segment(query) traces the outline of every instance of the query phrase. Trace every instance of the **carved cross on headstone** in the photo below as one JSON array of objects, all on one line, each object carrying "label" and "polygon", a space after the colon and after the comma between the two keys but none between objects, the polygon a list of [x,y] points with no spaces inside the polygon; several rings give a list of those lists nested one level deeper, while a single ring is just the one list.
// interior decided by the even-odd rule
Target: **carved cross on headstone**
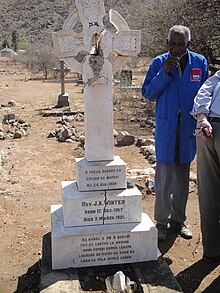
[{"label": "carved cross on headstone", "polygon": [[[128,56],[136,56],[140,51],[140,47],[141,31],[130,30],[124,19],[115,10],[110,10],[110,21],[116,29],[115,34],[105,29],[103,22],[105,12],[103,0],[76,0],[75,3],[77,9],[72,12],[64,23],[63,31],[53,33],[53,41],[55,50],[58,56],[64,59],[66,64],[71,68],[83,75],[84,89],[85,134],[85,157],[87,161],[91,161],[114,160],[113,120],[112,83],[112,73],[118,70],[123,64]],[[82,32],[77,33],[72,30],[79,21],[83,26]],[[77,57],[83,53],[85,56],[81,64]]]}]

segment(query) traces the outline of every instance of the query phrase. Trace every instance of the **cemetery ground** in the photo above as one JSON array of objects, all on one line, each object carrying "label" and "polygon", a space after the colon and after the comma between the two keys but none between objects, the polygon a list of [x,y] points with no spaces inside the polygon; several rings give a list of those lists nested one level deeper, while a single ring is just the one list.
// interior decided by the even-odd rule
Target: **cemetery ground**
[{"label": "cemetery ground", "polygon": [[[12,114],[30,124],[25,136],[19,139],[6,138],[0,141],[1,160],[0,175],[0,287],[0,293],[23,292],[38,292],[41,262],[42,242],[43,236],[50,231],[50,205],[61,203],[61,181],[76,179],[75,168],[75,158],[84,156],[84,151],[79,142],[59,142],[54,138],[48,138],[48,134],[56,128],[60,117],[56,116],[43,116],[41,111],[57,103],[57,96],[60,90],[59,80],[52,79],[46,81],[34,78],[23,69],[15,66],[9,69],[8,67],[0,68],[0,116],[1,122],[6,114]],[[168,240],[159,244],[160,251],[182,288],[184,292],[220,292],[220,266],[201,262],[202,251],[197,192],[195,188],[191,188],[187,208],[188,217],[186,222],[192,230],[194,236],[192,240],[185,240],[170,231]],[[141,100],[132,96],[128,99],[125,94],[122,98],[117,96],[114,114],[114,127],[118,132],[126,131],[138,138],[144,138],[153,137],[152,131],[146,127],[140,127],[140,120],[131,118],[146,118],[146,113]],[[134,144],[129,146],[115,147],[115,154],[120,156],[126,162],[128,170],[137,169],[145,169],[152,166],[140,152],[139,148]],[[66,91],[69,95],[70,107],[75,112],[83,112],[83,99],[82,88],[73,82],[73,77],[70,73],[66,78]],[[146,194],[146,175],[133,180],[142,192],[143,200],[143,208],[153,220],[154,194]],[[83,132],[84,122],[75,120],[70,123],[78,133]],[[137,81],[140,85],[145,75],[138,75]],[[192,165],[192,172],[196,174],[196,160]],[[3,125],[4,130],[11,130],[11,125]],[[16,102],[12,105],[7,103],[12,100]]]}]

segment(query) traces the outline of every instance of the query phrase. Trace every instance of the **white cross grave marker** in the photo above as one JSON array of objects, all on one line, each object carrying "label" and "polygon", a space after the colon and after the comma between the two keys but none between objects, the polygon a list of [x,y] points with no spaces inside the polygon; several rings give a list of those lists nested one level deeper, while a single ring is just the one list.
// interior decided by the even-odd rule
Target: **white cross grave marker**
[{"label": "white cross grave marker", "polygon": [[54,67],[54,71],[59,74],[60,78],[61,86],[61,93],[59,94],[64,95],[65,95],[65,83],[64,81],[65,75],[71,70],[65,65],[64,60],[60,59],[59,63],[55,69]]},{"label": "white cross grave marker", "polygon": [[65,65],[64,60],[60,59],[60,61],[56,68],[54,68],[54,71],[59,74],[60,78],[61,86],[61,91],[59,95],[58,96],[58,100],[57,107],[69,106],[68,95],[68,93],[65,93],[65,83],[64,79],[66,74],[71,70]]},{"label": "white cross grave marker", "polygon": [[[116,29],[115,34],[105,29],[103,22],[105,12],[103,0],[75,0],[76,9],[71,13],[65,22],[62,31],[53,33],[53,44],[58,57],[64,59],[65,63],[72,69],[83,75],[84,89],[85,134],[85,157],[87,161],[95,161],[114,160],[113,120],[112,81],[112,73],[120,69],[128,56],[136,56],[140,51],[140,47],[141,31],[130,30],[125,20],[115,10],[110,10],[110,21]],[[82,32],[77,33],[72,30],[77,22],[81,22],[83,26]],[[86,55],[82,63],[76,60],[77,55],[82,52]]]}]

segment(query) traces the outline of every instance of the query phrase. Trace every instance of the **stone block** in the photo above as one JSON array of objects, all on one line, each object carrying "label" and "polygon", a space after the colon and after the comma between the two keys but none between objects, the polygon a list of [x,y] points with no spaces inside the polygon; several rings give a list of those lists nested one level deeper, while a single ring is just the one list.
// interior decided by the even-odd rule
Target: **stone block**
[{"label": "stone block", "polygon": [[139,262],[157,260],[157,229],[150,219],[147,214],[142,213],[142,219],[141,223],[134,223],[101,225],[91,226],[64,228],[62,205],[53,205],[51,208],[51,219],[52,255],[52,269],[56,269],[84,267]]},{"label": "stone block", "polygon": [[15,114],[7,114],[5,115],[4,116],[4,121],[10,122],[11,121],[15,120]]},{"label": "stone block", "polygon": [[76,181],[62,181],[62,201],[64,224],[65,227],[94,225],[115,224],[130,222],[141,222],[142,200],[142,194],[134,184],[130,180],[128,183],[128,188],[119,190],[91,191],[83,192],[79,192]]},{"label": "stone block", "polygon": [[59,94],[58,96],[58,100],[57,107],[60,108],[65,106],[69,106],[68,93],[64,93],[66,94]]},{"label": "stone block", "polygon": [[130,135],[127,131],[122,131],[124,132],[119,133],[117,137],[116,136],[117,145],[121,147],[122,146],[126,146],[134,144],[135,139],[134,136]]},{"label": "stone block", "polygon": [[[51,293],[58,292],[67,293],[72,292],[77,293],[87,292],[88,288],[93,292],[102,292],[106,291],[103,287],[103,283],[105,279],[110,276],[115,272],[121,270],[128,277],[132,271],[132,281],[136,282],[138,286],[137,292],[148,293],[178,293],[183,292],[178,283],[175,277],[159,251],[157,249],[158,257],[156,261],[150,261],[127,264],[98,266],[89,268],[74,268],[58,270],[52,270],[51,243],[51,233],[48,233],[43,236],[42,253],[41,270],[40,293]],[[103,282],[100,282],[100,277],[103,281]]]},{"label": "stone block", "polygon": [[[114,160],[114,150],[113,127],[113,113],[112,90],[112,74],[111,70],[112,66],[110,62],[106,58],[103,65],[103,59],[98,54],[97,56],[93,55],[90,60],[89,56],[86,56],[86,61],[83,65],[84,75],[83,79],[85,84],[84,91],[84,101],[85,123],[84,127],[85,133],[85,157],[87,161],[91,161]],[[101,68],[101,71],[97,71],[97,66]],[[89,62],[90,66],[86,63]]]},{"label": "stone block", "polygon": [[79,191],[84,191],[116,189],[125,189],[127,186],[126,169],[126,165],[124,161],[118,156],[114,156],[114,160],[110,161],[101,161],[89,162],[84,158],[76,158],[76,175],[77,183]]}]

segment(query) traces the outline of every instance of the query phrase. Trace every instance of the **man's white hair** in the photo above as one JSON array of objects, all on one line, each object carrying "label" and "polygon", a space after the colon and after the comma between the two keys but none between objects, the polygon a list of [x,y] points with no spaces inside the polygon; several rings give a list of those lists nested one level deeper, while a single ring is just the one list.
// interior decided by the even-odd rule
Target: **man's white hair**
[{"label": "man's white hair", "polygon": [[189,28],[185,26],[180,25],[176,25],[172,27],[171,27],[168,34],[168,41],[170,41],[171,37],[171,35],[176,34],[174,33],[183,34],[185,39],[186,43],[190,41],[191,39],[191,34]]}]

